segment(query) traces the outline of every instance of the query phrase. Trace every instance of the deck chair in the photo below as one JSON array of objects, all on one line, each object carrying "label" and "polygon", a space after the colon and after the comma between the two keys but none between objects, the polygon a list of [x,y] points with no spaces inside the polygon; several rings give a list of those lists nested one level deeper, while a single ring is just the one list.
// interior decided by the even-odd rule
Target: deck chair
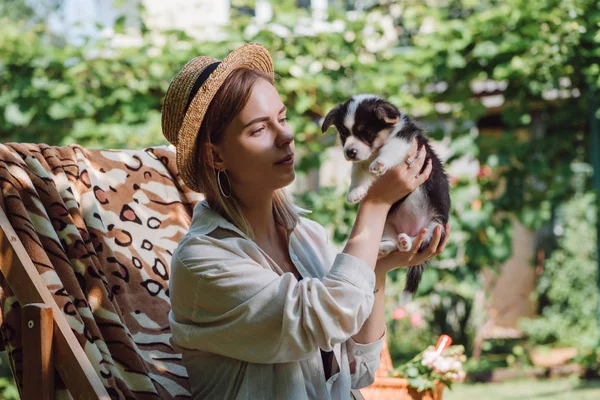
[{"label": "deck chair", "polygon": [[59,398],[94,399],[190,399],[187,375],[180,356],[169,344],[170,331],[167,316],[170,306],[168,288],[170,258],[179,240],[187,231],[195,205],[203,196],[186,188],[177,173],[174,148],[159,146],[136,151],[122,150],[90,150],[77,145],[54,147],[43,144],[0,143],[0,301],[2,320],[0,331],[21,397],[25,399]]},{"label": "deck chair", "polygon": [[[187,373],[181,362],[181,356],[169,344],[170,330],[167,317],[170,307],[168,284],[171,257],[179,240],[188,230],[194,206],[204,197],[186,187],[177,172],[174,146],[159,146],[138,150],[90,150],[77,145],[58,147],[41,144],[7,143],[0,146],[0,333],[20,395],[25,400],[58,398],[93,399],[184,399],[191,398]],[[392,366],[386,343],[375,383],[362,391],[366,399],[380,399],[386,393],[395,398],[399,386],[406,385],[395,378],[387,378]]]}]

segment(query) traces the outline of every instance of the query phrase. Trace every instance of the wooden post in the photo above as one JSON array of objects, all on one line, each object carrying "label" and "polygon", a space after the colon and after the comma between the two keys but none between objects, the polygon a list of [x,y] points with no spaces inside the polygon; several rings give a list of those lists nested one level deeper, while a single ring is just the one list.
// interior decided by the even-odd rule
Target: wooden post
[{"label": "wooden post", "polygon": [[23,378],[23,394],[24,400],[49,400],[54,399],[54,376],[53,331],[53,325],[52,310],[51,306],[41,303],[35,303],[22,306]]}]

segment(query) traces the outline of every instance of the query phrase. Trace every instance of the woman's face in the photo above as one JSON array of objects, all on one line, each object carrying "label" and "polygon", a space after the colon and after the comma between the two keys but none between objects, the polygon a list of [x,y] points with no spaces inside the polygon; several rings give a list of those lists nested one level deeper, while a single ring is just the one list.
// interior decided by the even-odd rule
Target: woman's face
[{"label": "woman's face", "polygon": [[[294,140],[286,119],[286,109],[273,85],[264,79],[259,79],[254,85],[248,102],[242,110],[225,129],[223,140],[217,147],[235,192],[245,191],[243,193],[272,191],[287,186],[294,180],[295,176],[293,155],[294,151]],[[291,154],[291,162],[277,163],[283,158]]]}]

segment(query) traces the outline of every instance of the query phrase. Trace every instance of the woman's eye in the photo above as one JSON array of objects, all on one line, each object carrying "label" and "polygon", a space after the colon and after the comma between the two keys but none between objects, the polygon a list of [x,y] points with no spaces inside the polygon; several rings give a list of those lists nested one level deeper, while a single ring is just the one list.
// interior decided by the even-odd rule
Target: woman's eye
[{"label": "woman's eye", "polygon": [[265,129],[265,128],[266,127],[262,126],[257,129],[252,131],[251,133],[254,134],[259,133]]}]

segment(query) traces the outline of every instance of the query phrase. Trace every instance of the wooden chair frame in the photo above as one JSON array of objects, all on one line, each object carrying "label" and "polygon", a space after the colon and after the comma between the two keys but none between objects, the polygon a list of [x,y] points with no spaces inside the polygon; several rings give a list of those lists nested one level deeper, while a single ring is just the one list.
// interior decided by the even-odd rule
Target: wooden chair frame
[{"label": "wooden chair frame", "polygon": [[92,399],[111,400],[100,379],[77,340],[68,323],[38,273],[31,259],[10,223],[3,209],[0,206],[0,271],[22,307],[23,379],[23,400],[54,399],[54,376],[56,371],[72,397],[76,399]]}]

